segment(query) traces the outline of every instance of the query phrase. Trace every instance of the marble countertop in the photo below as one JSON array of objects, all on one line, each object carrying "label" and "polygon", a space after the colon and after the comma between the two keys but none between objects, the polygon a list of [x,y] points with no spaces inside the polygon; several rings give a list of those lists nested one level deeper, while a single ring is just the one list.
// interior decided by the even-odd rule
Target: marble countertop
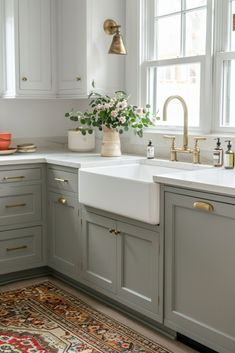
[{"label": "marble countertop", "polygon": [[142,157],[130,155],[123,155],[120,157],[102,157],[97,153],[81,153],[71,152],[65,149],[54,149],[39,148],[36,152],[32,153],[17,153],[10,155],[3,156],[2,154],[0,157],[0,166],[13,165],[18,164],[49,163],[69,167],[78,168],[88,166],[93,167],[99,165],[107,165],[118,164],[134,162],[144,158]]},{"label": "marble countertop", "polygon": [[235,196],[235,169],[231,169],[231,170],[223,168],[224,167],[216,168],[213,167],[208,169],[188,171],[176,172],[172,172],[171,174],[167,174],[153,177],[154,181],[160,183],[173,186],[184,187],[192,189],[228,195],[231,196]]},{"label": "marble countertop", "polygon": [[[0,155],[0,166],[5,166],[9,165],[22,164],[47,163],[69,167],[77,168],[86,167],[92,167],[110,165],[132,163],[142,160],[142,161],[147,159],[144,157],[129,155],[123,155],[120,157],[101,157],[100,154],[94,153],[81,153],[71,152],[65,149],[54,149],[40,148],[34,153],[16,153],[12,155],[4,156]],[[176,171],[173,168],[171,173],[158,175],[153,177],[154,182],[160,183],[173,186],[184,187],[203,191],[223,194],[231,196],[235,196],[235,169],[229,170],[222,168],[212,168],[199,170],[196,168],[190,171],[186,170]],[[174,167],[178,167],[176,163]]]}]

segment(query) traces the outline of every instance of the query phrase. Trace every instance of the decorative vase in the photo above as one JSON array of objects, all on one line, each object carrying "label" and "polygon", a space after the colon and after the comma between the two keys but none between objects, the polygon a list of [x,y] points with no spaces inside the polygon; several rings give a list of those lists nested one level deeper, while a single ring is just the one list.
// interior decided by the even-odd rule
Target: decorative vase
[{"label": "decorative vase", "polygon": [[115,130],[105,127],[103,127],[103,136],[101,148],[101,156],[108,157],[116,157],[121,156],[120,141],[120,139],[119,132]]},{"label": "decorative vase", "polygon": [[83,135],[80,130],[76,129],[72,129],[68,130],[68,149],[72,151],[79,152],[91,151],[92,150],[95,148],[95,135],[94,130],[92,134],[85,133],[87,134],[85,135]]}]

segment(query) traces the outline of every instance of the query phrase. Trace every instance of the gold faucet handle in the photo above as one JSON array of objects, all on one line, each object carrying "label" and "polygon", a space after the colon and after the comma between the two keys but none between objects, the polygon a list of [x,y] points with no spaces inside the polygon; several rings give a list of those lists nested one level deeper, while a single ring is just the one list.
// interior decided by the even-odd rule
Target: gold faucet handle
[{"label": "gold faucet handle", "polygon": [[163,137],[166,139],[172,140],[172,148],[175,148],[175,139],[176,137],[172,135],[164,135]]},{"label": "gold faucet handle", "polygon": [[197,149],[198,147],[198,143],[199,141],[203,141],[206,140],[206,137],[200,136],[195,136],[194,139],[194,149]]}]

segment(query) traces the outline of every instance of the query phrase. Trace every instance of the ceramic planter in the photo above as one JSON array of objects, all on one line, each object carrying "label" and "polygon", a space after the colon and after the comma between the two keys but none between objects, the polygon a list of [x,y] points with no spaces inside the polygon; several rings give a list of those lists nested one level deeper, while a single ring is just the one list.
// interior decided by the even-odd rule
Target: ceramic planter
[{"label": "ceramic planter", "polygon": [[83,135],[80,130],[75,129],[73,129],[68,130],[68,149],[72,151],[78,152],[82,152],[91,151],[95,148],[95,134],[94,132],[91,134],[86,133],[86,135]]},{"label": "ceramic planter", "polygon": [[115,131],[117,130],[110,129],[106,127],[103,127],[103,136],[101,148],[101,156],[108,157],[116,157],[121,156],[120,139],[119,132]]}]

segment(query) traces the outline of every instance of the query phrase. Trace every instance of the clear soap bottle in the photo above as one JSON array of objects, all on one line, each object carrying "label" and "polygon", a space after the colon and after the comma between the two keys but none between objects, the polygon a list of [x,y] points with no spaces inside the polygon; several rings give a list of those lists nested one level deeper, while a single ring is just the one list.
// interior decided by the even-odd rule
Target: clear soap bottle
[{"label": "clear soap bottle", "polygon": [[223,164],[223,148],[221,146],[220,138],[219,138],[214,139],[217,140],[216,146],[213,151],[213,163],[214,167],[221,167]]},{"label": "clear soap bottle", "polygon": [[149,140],[149,142],[147,146],[147,159],[154,159],[154,145],[152,144],[152,140]]},{"label": "clear soap bottle", "polygon": [[228,140],[224,142],[228,142],[227,149],[224,155],[224,168],[227,169],[233,169],[234,167],[234,153],[231,149],[232,145],[231,146],[231,142],[232,141]]}]

